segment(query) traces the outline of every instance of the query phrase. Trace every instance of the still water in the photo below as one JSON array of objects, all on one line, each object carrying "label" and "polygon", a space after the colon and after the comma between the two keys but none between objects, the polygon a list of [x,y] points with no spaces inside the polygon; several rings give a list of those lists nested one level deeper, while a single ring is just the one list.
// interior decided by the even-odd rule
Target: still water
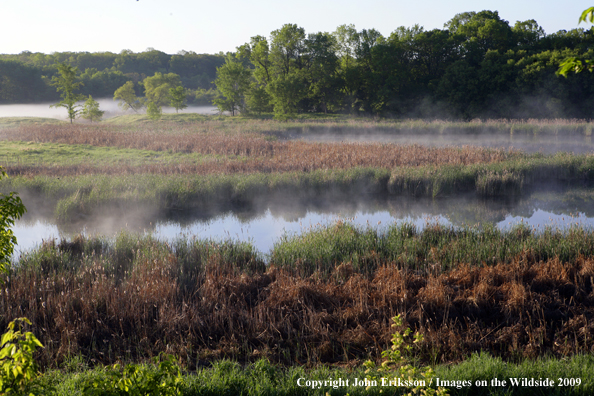
[{"label": "still water", "polygon": [[227,239],[250,242],[259,252],[267,254],[283,235],[296,235],[316,227],[327,226],[341,220],[363,227],[371,227],[380,233],[392,224],[411,223],[421,229],[427,224],[437,223],[454,226],[475,225],[491,223],[503,230],[522,222],[541,231],[548,227],[563,229],[571,226],[594,227],[594,190],[583,189],[560,192],[535,193],[528,197],[514,200],[482,200],[472,196],[434,200],[426,199],[384,198],[370,197],[364,200],[345,202],[323,202],[295,205],[283,205],[282,201],[254,208],[243,208],[215,214],[194,212],[170,214],[166,216],[157,216],[153,213],[106,213],[99,217],[62,225],[53,222],[50,216],[28,215],[13,228],[19,242],[18,251],[23,252],[33,248],[44,240],[64,238],[68,239],[79,233],[112,237],[123,230],[144,235],[151,234],[160,240],[173,240],[180,237],[189,238],[223,240]]},{"label": "still water", "polygon": [[[53,108],[49,106],[55,103],[48,103],[38,104],[6,104],[0,105],[0,117],[35,117],[54,118],[66,121],[68,119],[67,110],[63,107]],[[134,114],[130,111],[124,113],[118,106],[118,102],[110,98],[105,98],[101,99],[95,99],[99,102],[101,110],[105,111],[104,118],[109,118],[124,114]],[[185,109],[179,111],[184,113],[215,114],[219,111],[213,106],[189,106]],[[175,113],[175,109],[170,107],[163,107],[163,113]]]}]

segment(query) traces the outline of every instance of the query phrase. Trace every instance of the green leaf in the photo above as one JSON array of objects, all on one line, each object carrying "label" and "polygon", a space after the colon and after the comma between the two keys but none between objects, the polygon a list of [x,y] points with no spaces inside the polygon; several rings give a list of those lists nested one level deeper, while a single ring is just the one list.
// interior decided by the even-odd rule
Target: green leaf
[{"label": "green leaf", "polygon": [[13,337],[13,334],[10,330],[2,335],[2,337],[0,341],[0,345],[4,346],[7,342],[11,341]]},{"label": "green leaf", "polygon": [[594,7],[587,8],[589,9],[584,10],[579,19],[579,23],[583,22],[587,22],[594,23]]}]

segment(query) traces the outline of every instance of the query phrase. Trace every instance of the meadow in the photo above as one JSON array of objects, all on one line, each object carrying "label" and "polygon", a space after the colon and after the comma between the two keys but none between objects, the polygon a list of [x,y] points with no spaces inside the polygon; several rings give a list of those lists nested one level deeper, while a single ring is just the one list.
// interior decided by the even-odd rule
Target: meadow
[{"label": "meadow", "polygon": [[[101,375],[101,366],[118,362],[142,362],[163,352],[175,355],[189,376],[187,394],[218,394],[223,385],[228,392],[254,394],[253,375],[268,394],[320,394],[294,386],[295,372],[307,368],[309,376],[358,375],[365,359],[379,361],[394,332],[390,318],[402,313],[406,326],[425,335],[409,357],[418,364],[430,364],[444,378],[491,378],[521,371],[563,373],[584,378],[584,386],[560,390],[560,394],[587,394],[594,383],[582,368],[592,366],[594,299],[594,231],[576,226],[563,231],[550,228],[540,231],[521,225],[503,232],[488,224],[458,228],[429,223],[422,231],[410,224],[392,225],[381,231],[340,223],[281,238],[267,257],[248,243],[189,238],[164,243],[152,237],[121,233],[114,239],[92,235],[46,242],[18,259],[2,292],[0,328],[16,317],[27,316],[44,347],[36,356],[46,373],[45,380],[76,388],[65,367],[82,367],[87,376]],[[463,147],[352,141],[313,142],[302,137],[329,135],[465,135],[528,136],[532,139],[588,139],[593,125],[577,120],[444,122],[305,118],[286,123],[241,118],[167,115],[162,122],[148,122],[140,116],[127,116],[94,125],[21,122],[12,119],[0,128],[0,162],[10,177],[0,180],[0,190],[35,196],[62,222],[107,211],[151,207],[152,213],[244,205],[257,199],[286,200],[336,199],[342,196],[395,196],[437,199],[471,193],[479,199],[520,196],[543,187],[590,191],[594,177],[594,155],[528,153],[507,148]],[[363,389],[327,389],[332,394],[359,394]],[[201,375],[214,375],[220,382],[204,387]],[[452,394],[477,394],[478,388],[451,389]],[[265,390],[273,373],[278,383]],[[473,369],[479,361],[485,366],[482,372]]]}]

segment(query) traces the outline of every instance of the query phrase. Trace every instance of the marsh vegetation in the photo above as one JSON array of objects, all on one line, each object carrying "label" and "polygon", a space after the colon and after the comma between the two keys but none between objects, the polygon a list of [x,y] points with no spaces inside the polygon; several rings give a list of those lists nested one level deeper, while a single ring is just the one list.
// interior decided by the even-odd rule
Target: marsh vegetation
[{"label": "marsh vegetation", "polygon": [[[415,353],[420,362],[434,364],[461,363],[475,353],[490,353],[473,359],[499,359],[520,364],[542,357],[568,358],[594,350],[590,317],[594,314],[594,236],[592,228],[573,223],[564,229],[519,225],[504,230],[487,221],[476,225],[426,223],[422,228],[406,222],[375,227],[337,221],[277,238],[268,254],[247,241],[186,236],[163,241],[149,234],[118,233],[116,237],[83,235],[41,242],[36,248],[21,255],[2,294],[0,327],[15,317],[28,316],[45,347],[38,358],[45,369],[56,368],[78,355],[90,366],[123,361],[142,361],[161,352],[174,353],[188,370],[199,370],[224,357],[248,364],[264,358],[277,364],[315,367],[321,364],[359,365],[367,358],[378,359],[392,336],[391,318],[402,313],[406,324],[426,336]],[[592,126],[582,121],[449,123],[413,121],[375,121],[333,118],[282,123],[269,120],[192,116],[182,115],[154,123],[136,120],[135,116],[93,125],[11,123],[0,130],[0,158],[10,177],[0,182],[1,191],[19,191],[31,208],[57,224],[83,223],[109,212],[119,217],[138,210],[151,214],[150,222],[170,218],[208,218],[230,211],[248,218],[264,210],[296,212],[335,206],[358,208],[358,203],[409,202],[391,210],[405,213],[410,206],[424,201],[437,208],[460,199],[451,216],[467,211],[484,211],[489,219],[507,218],[510,206],[469,205],[464,202],[510,202],[530,214],[534,200],[551,204],[566,214],[591,213],[594,158],[591,153],[558,152],[554,154],[480,146],[398,144],[398,139],[422,135],[428,140],[453,136],[521,136],[540,145],[548,139],[588,141]],[[339,141],[355,133],[374,137],[368,141]]]}]

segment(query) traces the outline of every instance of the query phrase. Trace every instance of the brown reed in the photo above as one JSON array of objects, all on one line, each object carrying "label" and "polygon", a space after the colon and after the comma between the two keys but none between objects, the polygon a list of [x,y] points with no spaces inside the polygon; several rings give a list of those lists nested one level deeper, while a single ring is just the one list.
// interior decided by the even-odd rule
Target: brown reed
[{"label": "brown reed", "polygon": [[[106,260],[101,254],[80,252],[80,246],[63,244],[46,243],[37,268],[22,268],[14,271],[0,298],[1,327],[16,317],[25,316],[32,320],[34,332],[46,346],[39,359],[45,367],[54,367],[69,356],[80,354],[95,362],[110,363],[117,361],[138,360],[164,352],[178,354],[190,368],[212,358],[229,357],[247,361],[264,356],[285,364],[356,361],[379,354],[390,343],[391,317],[402,313],[408,325],[426,335],[421,351],[422,360],[436,363],[457,361],[473,352],[483,350],[510,360],[550,355],[561,356],[594,351],[594,259],[581,257],[573,262],[562,262],[557,259],[537,262],[527,250],[507,264],[477,267],[462,264],[448,272],[407,272],[385,261],[372,277],[365,277],[352,270],[349,263],[339,263],[331,277],[297,277],[273,266],[250,274],[232,269],[220,253],[211,255],[199,272],[182,268],[181,258],[157,245],[140,247],[128,258]],[[52,269],[51,262],[59,259],[70,264],[68,271]]]},{"label": "brown reed", "polygon": [[406,145],[371,143],[316,143],[300,141],[268,141],[264,135],[252,133],[234,134],[219,132],[188,132],[187,126],[165,132],[148,128],[140,130],[127,131],[117,126],[55,125],[31,125],[3,130],[0,138],[7,140],[31,141],[41,143],[77,144],[187,153],[196,153],[216,156],[199,164],[187,164],[183,163],[151,165],[120,165],[114,166],[82,164],[64,166],[5,164],[9,174],[31,175],[42,174],[59,176],[97,173],[118,174],[152,173],[161,174],[191,174],[311,171],[321,169],[346,169],[356,167],[394,168],[408,166],[443,165],[463,165],[499,162],[517,157],[520,153],[503,150],[474,147],[427,147],[420,145]]}]

